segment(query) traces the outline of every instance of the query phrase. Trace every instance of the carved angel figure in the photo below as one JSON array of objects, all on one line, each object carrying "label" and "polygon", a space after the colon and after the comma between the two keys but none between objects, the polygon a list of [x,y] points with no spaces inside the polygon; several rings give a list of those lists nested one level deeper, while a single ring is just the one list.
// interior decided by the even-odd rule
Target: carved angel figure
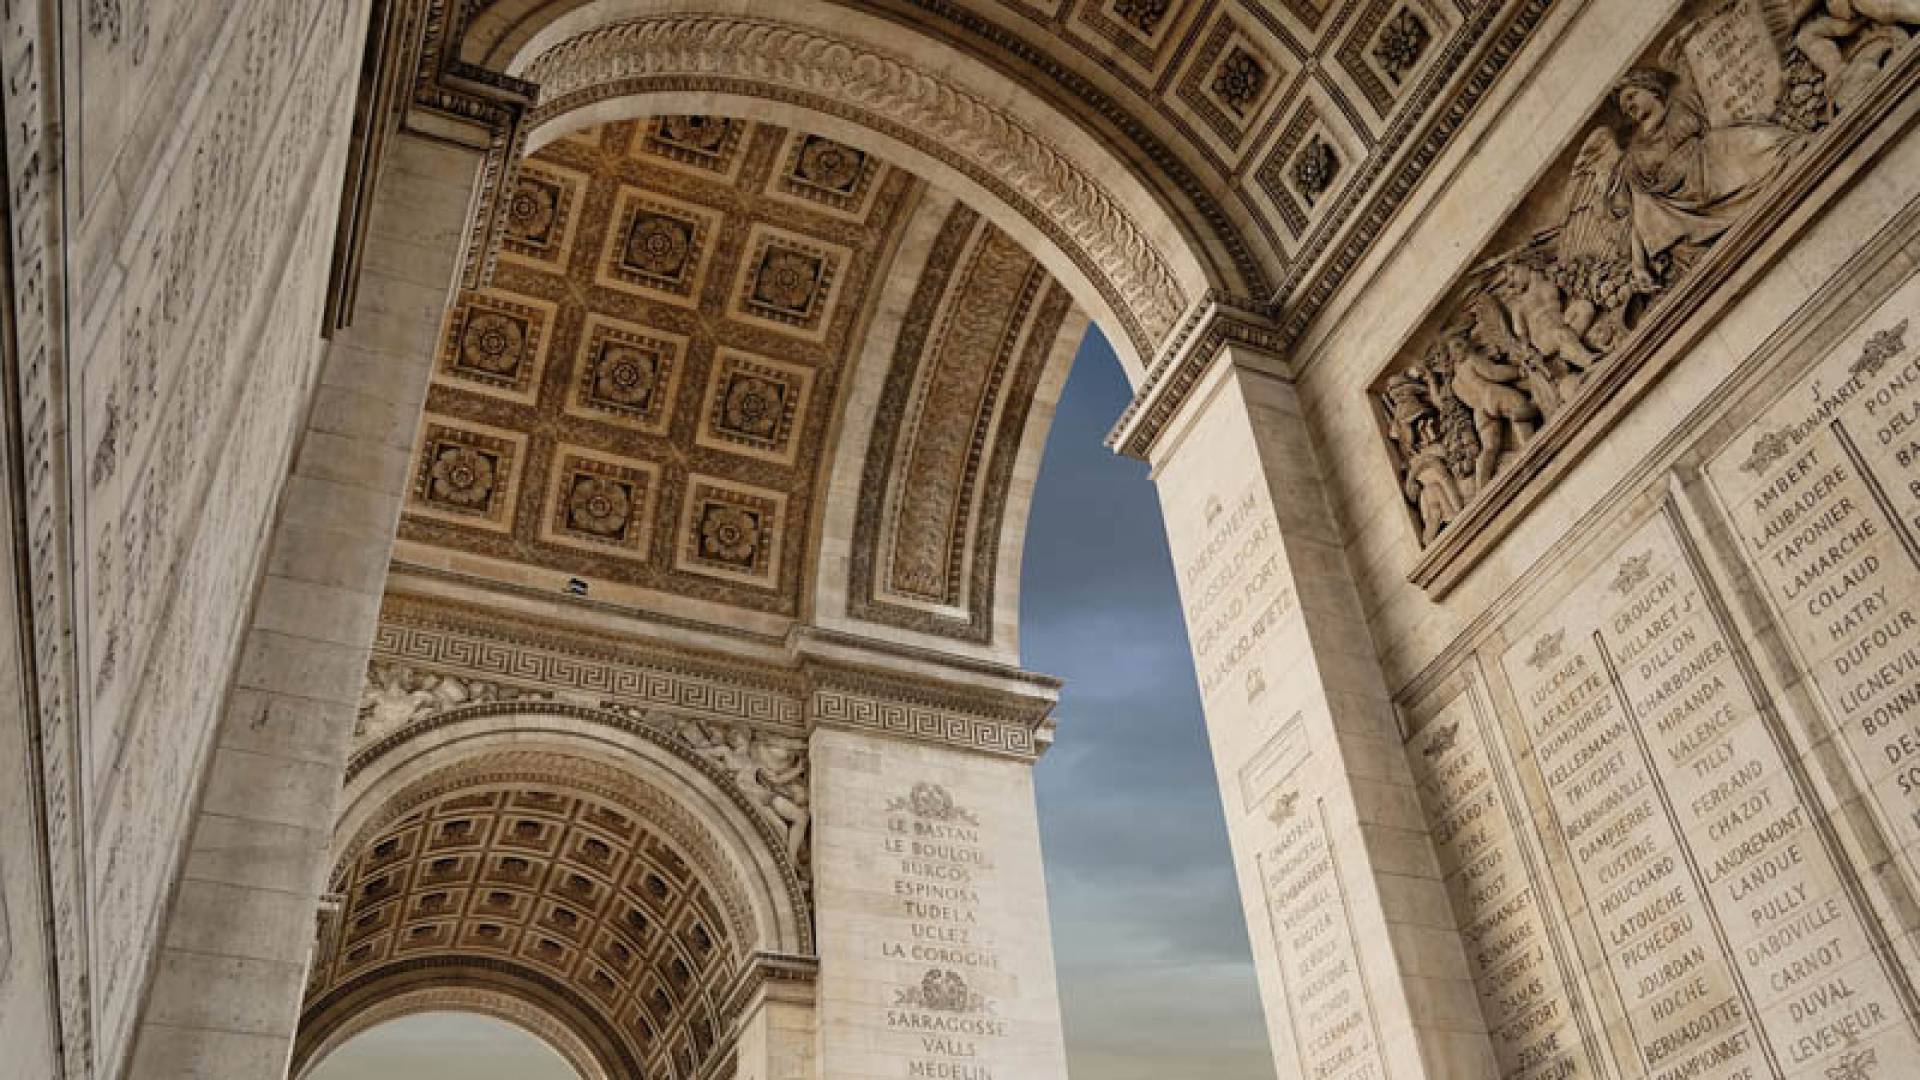
[{"label": "carved angel figure", "polygon": [[1791,2],[1793,23],[1797,26],[1792,42],[1823,77],[1836,110],[1843,111],[1870,87],[1892,55],[1907,43],[1911,33],[1901,27],[1920,25],[1920,0],[1773,0],[1779,7]]},{"label": "carved angel figure", "polygon": [[768,808],[784,827],[787,834],[787,855],[799,865],[810,827],[810,795],[804,746],[797,741],[764,735],[755,742],[755,755],[760,764],[757,776],[760,787],[768,794]]},{"label": "carved angel figure", "polygon": [[1804,140],[1778,123],[1761,119],[1713,127],[1688,84],[1670,71],[1642,67],[1626,74],[1614,91],[1614,102],[1630,125],[1623,142],[1605,126],[1590,133],[1576,162],[1584,183],[1598,192],[1614,218],[1627,223],[1623,235],[1636,288],[1648,292],[1669,284],[1746,211],[1749,203],[1799,150]]},{"label": "carved angel figure", "polygon": [[374,739],[405,726],[417,717],[432,711],[436,697],[420,685],[413,672],[399,665],[376,663],[370,667],[368,683],[363,690],[354,733],[356,738]]}]

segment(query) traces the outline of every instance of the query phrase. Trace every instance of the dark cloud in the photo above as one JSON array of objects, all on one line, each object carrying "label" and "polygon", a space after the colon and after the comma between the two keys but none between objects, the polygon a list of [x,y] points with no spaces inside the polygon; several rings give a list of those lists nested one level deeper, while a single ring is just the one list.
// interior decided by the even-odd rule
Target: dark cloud
[{"label": "dark cloud", "polygon": [[1081,348],[1058,410],[1035,496],[1023,566],[1022,659],[1026,667],[1065,677],[1058,741],[1036,771],[1041,824],[1071,1067],[1075,1080],[1269,1080],[1273,1075],[1215,780],[1157,499],[1144,465],[1114,456],[1103,447],[1103,435],[1127,403],[1129,388],[1109,345],[1095,331]]}]

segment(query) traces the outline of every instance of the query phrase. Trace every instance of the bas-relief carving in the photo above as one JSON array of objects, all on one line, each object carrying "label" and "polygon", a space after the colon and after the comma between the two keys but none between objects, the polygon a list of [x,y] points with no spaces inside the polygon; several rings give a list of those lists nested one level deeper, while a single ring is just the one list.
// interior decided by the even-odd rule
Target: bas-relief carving
[{"label": "bas-relief carving", "polygon": [[805,881],[810,875],[811,860],[806,857],[811,819],[808,756],[805,742],[798,738],[753,729],[746,725],[686,717],[673,722],[670,730],[695,753],[718,766],[749,799],[763,811],[786,836],[785,853]]},{"label": "bas-relief carving", "polygon": [[[1547,614],[1506,630],[1507,649],[1491,666],[1512,690],[1506,737],[1525,783],[1537,837],[1557,865],[1552,879],[1589,973],[1585,991],[1613,1002],[1607,1043],[1628,1073],[1668,1077],[1698,1072],[1826,1078],[1868,1061],[1866,1076],[1899,1076],[1870,1064],[1920,1061],[1920,1016],[1910,978],[1885,949],[1888,938],[1808,776],[1678,523],[1664,511],[1648,519],[1566,589]],[[1442,718],[1416,738],[1417,754],[1436,758],[1435,739],[1465,737],[1465,718]],[[1464,804],[1455,796],[1443,804],[1440,824],[1456,819]]]},{"label": "bas-relief carving", "polygon": [[1749,573],[1756,581],[1843,752],[1848,770],[1900,855],[1910,882],[1920,882],[1920,344],[1907,336],[1920,310],[1920,280],[1910,279],[1872,309],[1855,329],[1790,382],[1760,414],[1738,430],[1706,464],[1705,475]]},{"label": "bas-relief carving", "polygon": [[[803,738],[762,729],[740,720],[677,714],[625,702],[602,701],[600,709],[637,722],[677,742],[687,753],[714,765],[718,779],[734,788],[736,795],[763,817],[782,840],[779,849],[804,886],[811,879],[807,845],[811,823],[808,757]],[[474,705],[523,702],[533,705],[554,702],[556,692],[378,659],[370,663],[367,683],[362,693],[353,735],[357,767],[364,755],[376,753],[410,728]]]},{"label": "bas-relief carving", "polygon": [[465,705],[499,701],[550,700],[551,694],[451,673],[426,671],[400,664],[375,660],[369,666],[367,684],[362,692],[353,734],[355,746],[364,746],[398,732],[414,722]]},{"label": "bas-relief carving", "polygon": [[1732,227],[1748,217],[1785,171],[1867,92],[1908,41],[1920,11],[1910,0],[1884,4],[1790,4],[1773,0],[1693,2],[1615,87],[1582,136],[1550,170],[1375,387],[1397,471],[1425,545],[1431,545],[1554,418],[1582,395]]}]

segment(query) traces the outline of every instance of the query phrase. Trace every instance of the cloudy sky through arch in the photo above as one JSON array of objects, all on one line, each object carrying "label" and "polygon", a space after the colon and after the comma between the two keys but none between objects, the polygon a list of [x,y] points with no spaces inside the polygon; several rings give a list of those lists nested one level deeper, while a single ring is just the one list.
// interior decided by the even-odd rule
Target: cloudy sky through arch
[{"label": "cloudy sky through arch", "polygon": [[1174,575],[1154,488],[1144,464],[1112,455],[1102,439],[1131,396],[1121,366],[1097,329],[1082,343],[1055,419],[1034,498],[1022,575],[1022,662],[1027,668],[1065,677],[1059,739],[1037,768],[1040,819],[1072,1075],[1078,1080],[1272,1080],[1273,1074]]}]

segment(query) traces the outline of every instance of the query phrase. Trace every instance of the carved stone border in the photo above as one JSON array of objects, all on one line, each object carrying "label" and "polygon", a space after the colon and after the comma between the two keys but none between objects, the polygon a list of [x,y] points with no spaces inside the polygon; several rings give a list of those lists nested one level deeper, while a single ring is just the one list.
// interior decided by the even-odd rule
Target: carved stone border
[{"label": "carved stone border", "polygon": [[[881,567],[886,564],[884,518],[902,509],[889,503],[888,476],[897,465],[908,401],[917,388],[937,342],[930,341],[941,304],[965,284],[951,280],[959,267],[950,261],[979,231],[980,217],[970,209],[957,205],[934,241],[932,259],[911,300],[883,387],[861,480],[849,574],[848,614],[860,619],[982,644],[992,641],[1002,535],[1008,494],[1034,396],[1072,306],[1064,291],[1047,275],[1038,280],[1027,300],[1031,309],[1012,330],[994,392],[1007,402],[987,428],[974,432],[973,465],[985,468],[986,482],[970,520],[973,536],[970,566],[965,559],[968,538],[960,528],[949,539],[950,586],[957,589],[961,571],[969,574],[967,615],[961,619],[891,601],[881,589]],[[983,463],[980,442],[991,439],[991,452]]]},{"label": "carved stone border", "polygon": [[807,707],[809,725],[877,732],[1028,761],[1036,759],[1052,742],[1051,704],[1011,699],[995,707],[984,694],[971,700],[926,689],[925,685],[874,673],[816,669]]},{"label": "carved stone border", "polygon": [[[307,1066],[318,1063],[320,1049],[331,1049],[360,1018],[409,992],[389,985],[417,980],[423,987],[493,994],[520,1003],[585,1045],[601,1042],[622,1060],[604,1063],[605,1074],[621,1078],[642,1076],[639,1051],[618,1025],[591,1000],[563,981],[524,965],[495,957],[444,954],[417,957],[369,968],[302,1007],[290,1075],[299,1079]],[[551,1030],[536,1030],[512,1016],[499,1017],[529,1030],[560,1051]],[[357,1000],[371,997],[372,1005],[360,1005]]]},{"label": "carved stone border", "polygon": [[590,30],[553,47],[528,64],[526,77],[541,87],[541,102],[528,118],[536,124],[600,100],[652,90],[731,92],[797,104],[859,123],[938,158],[1005,200],[1062,250],[1109,302],[1130,341],[1148,355],[1188,305],[1185,292],[1155,244],[1104,185],[1008,111],[900,57],[768,19],[689,15],[646,18]]},{"label": "carved stone border", "polygon": [[456,1012],[490,1018],[522,1030],[560,1055],[583,1080],[615,1080],[607,1065],[577,1031],[531,998],[500,988],[455,984],[420,987],[378,1000],[331,1025],[322,1044],[302,1046],[296,1055],[288,1075],[295,1080],[300,1080],[342,1046],[368,1030],[388,1022],[432,1012]]},{"label": "carved stone border", "polygon": [[[371,816],[343,848],[332,873],[347,868],[376,833],[406,810],[463,787],[535,776],[619,803],[694,855],[689,861],[732,889],[724,895],[736,940],[745,943],[757,939],[752,916],[745,903],[747,884],[729,871],[723,847],[684,802],[637,775],[618,774],[629,790],[614,785],[611,765],[596,779],[585,772],[561,781],[552,770],[539,771],[565,755],[561,750],[493,750],[476,756],[450,757],[447,765],[406,786],[401,793]],[[752,825],[778,870],[794,912],[798,944],[805,952],[814,949],[811,904],[801,873],[786,852],[786,840],[720,768],[688,750],[655,726],[626,715],[605,710],[543,702],[497,702],[450,710],[413,724],[356,752],[349,763],[345,778],[348,784],[372,763],[426,733],[467,721],[505,716],[558,716],[582,720],[641,737],[694,768],[721,790]],[[656,802],[648,806],[636,802],[636,790]]]}]

